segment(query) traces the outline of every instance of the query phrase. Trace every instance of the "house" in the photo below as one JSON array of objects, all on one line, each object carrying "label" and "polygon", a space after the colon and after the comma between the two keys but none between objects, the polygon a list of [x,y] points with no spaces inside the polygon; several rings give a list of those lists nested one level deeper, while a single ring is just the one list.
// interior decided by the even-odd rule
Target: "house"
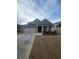
[{"label": "house", "polygon": [[61,27],[61,21],[57,22],[55,24],[56,27]]},{"label": "house", "polygon": [[35,21],[30,22],[26,25],[21,25],[22,30],[23,28],[24,33],[41,33],[45,31],[52,31],[52,28],[55,26],[53,24],[46,19],[45,19],[41,21],[38,19],[33,20]]},{"label": "house", "polygon": [[55,30],[59,33],[61,34],[61,21],[54,23],[54,30]]},{"label": "house", "polygon": [[17,26],[17,32],[21,32],[22,30],[21,31],[21,27],[18,23]]}]

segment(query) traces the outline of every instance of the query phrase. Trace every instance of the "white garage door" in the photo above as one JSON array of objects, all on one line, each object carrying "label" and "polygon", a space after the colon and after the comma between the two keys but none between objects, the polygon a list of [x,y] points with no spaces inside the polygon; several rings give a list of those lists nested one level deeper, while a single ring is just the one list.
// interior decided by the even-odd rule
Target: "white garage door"
[{"label": "white garage door", "polygon": [[35,28],[25,28],[24,31],[24,33],[28,34],[35,33]]}]

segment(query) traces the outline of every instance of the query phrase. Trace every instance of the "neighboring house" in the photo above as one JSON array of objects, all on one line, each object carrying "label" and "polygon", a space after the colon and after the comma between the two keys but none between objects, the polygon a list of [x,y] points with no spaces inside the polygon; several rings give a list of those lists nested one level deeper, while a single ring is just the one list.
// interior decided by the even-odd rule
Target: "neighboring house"
[{"label": "neighboring house", "polygon": [[61,21],[54,23],[54,30],[55,30],[59,33],[61,33]]},{"label": "neighboring house", "polygon": [[17,32],[20,32],[21,31],[21,27],[18,23],[17,25]]},{"label": "neighboring house", "polygon": [[53,24],[46,19],[45,19],[41,21],[38,19],[37,19],[32,22],[30,22],[26,25],[21,25],[22,30],[23,28],[24,33],[30,33],[28,32],[33,33],[41,33],[45,31],[52,31],[52,28],[55,26]]},{"label": "neighboring house", "polygon": [[61,27],[61,22],[57,22],[55,23],[56,27]]}]

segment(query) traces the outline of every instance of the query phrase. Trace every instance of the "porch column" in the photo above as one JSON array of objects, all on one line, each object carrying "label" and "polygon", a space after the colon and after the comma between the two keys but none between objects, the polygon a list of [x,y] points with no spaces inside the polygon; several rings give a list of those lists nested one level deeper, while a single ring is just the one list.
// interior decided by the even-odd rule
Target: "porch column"
[{"label": "porch column", "polygon": [[47,31],[49,31],[49,26],[47,26]]},{"label": "porch column", "polygon": [[36,26],[36,33],[38,33],[38,26]]},{"label": "porch column", "polygon": [[42,27],[42,34],[43,32],[43,25]]},{"label": "porch column", "polygon": [[35,30],[37,34],[38,32],[38,25],[36,23],[36,29]]}]

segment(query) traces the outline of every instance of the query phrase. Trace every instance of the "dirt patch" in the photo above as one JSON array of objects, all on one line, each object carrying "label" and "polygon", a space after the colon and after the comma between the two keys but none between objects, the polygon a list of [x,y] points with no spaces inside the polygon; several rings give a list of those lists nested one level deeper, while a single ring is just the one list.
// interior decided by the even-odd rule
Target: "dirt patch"
[{"label": "dirt patch", "polygon": [[61,40],[60,36],[36,36],[35,39],[34,43],[32,47],[31,53],[29,59],[61,59]]}]

